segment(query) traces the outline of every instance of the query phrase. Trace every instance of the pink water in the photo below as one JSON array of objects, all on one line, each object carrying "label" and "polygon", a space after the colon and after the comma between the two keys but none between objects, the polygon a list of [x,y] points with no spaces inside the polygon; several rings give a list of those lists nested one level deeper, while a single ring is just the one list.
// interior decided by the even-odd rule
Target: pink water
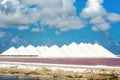
[{"label": "pink water", "polygon": [[120,66],[120,58],[0,58],[0,61],[17,62],[21,62],[34,63],[45,63],[60,64],[65,64],[80,65],[100,65],[115,66]]}]

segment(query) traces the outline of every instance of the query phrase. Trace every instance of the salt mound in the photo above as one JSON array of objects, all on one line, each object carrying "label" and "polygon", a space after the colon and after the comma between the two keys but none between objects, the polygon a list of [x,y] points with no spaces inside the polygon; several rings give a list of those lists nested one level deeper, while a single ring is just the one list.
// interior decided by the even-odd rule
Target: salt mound
[{"label": "salt mound", "polygon": [[116,57],[116,55],[115,55],[100,45],[98,44],[93,44],[93,45],[89,43],[83,43],[77,44],[74,42],[69,45],[64,45],[61,47],[59,47],[56,45],[50,47],[44,46],[39,46],[35,47],[31,45],[27,46],[28,47],[20,46],[20,47],[16,49],[17,48],[12,47],[6,51],[1,54],[2,55],[24,55],[22,56],[27,55],[36,55],[42,58],[67,58],[65,57],[70,58],[82,58],[86,57],[89,58],[89,57],[93,58],[97,57],[95,58],[104,57]]},{"label": "salt mound", "polygon": [[60,49],[65,53],[63,54],[69,55],[70,53],[70,47],[69,49],[67,45],[63,45]]},{"label": "salt mound", "polygon": [[19,46],[21,47],[17,48],[17,50],[20,54],[18,55],[32,55],[30,54],[29,54],[25,47],[23,46]]},{"label": "salt mound", "polygon": [[37,46],[36,49],[41,53],[39,54],[44,54],[44,52],[48,49],[50,49],[46,46]]},{"label": "salt mound", "polygon": [[96,48],[99,48],[100,51],[103,52],[104,55],[106,56],[113,57],[117,57],[115,55],[106,49],[102,46],[97,44],[94,44],[98,47]]},{"label": "salt mound", "polygon": [[81,48],[81,50],[83,53],[81,54],[84,54],[84,57],[93,57],[93,54],[89,53],[89,50],[86,46],[86,42],[85,44],[81,43],[79,44],[79,48]]},{"label": "salt mound", "polygon": [[83,55],[79,53],[81,53],[77,44],[73,42],[74,43],[72,43],[69,45],[68,46],[70,49],[71,57],[76,57],[81,56],[82,58]]},{"label": "salt mound", "polygon": [[58,46],[55,45],[49,48],[45,51],[44,52],[43,54],[39,55],[39,57],[55,57],[53,58],[60,57],[65,57],[65,55],[62,51]]},{"label": "salt mound", "polygon": [[39,55],[40,53],[34,46],[30,45],[26,47],[26,51],[27,50],[29,54],[34,55],[32,54],[36,55]]},{"label": "salt mound", "polygon": [[10,48],[6,51],[1,54],[2,55],[19,55],[19,53],[16,48],[12,47]]}]

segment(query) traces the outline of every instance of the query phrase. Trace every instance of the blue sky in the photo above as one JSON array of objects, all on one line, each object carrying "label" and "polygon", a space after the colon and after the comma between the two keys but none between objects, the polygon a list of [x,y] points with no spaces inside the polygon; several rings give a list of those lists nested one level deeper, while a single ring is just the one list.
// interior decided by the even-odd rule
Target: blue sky
[{"label": "blue sky", "polygon": [[16,47],[16,48],[22,45],[26,46],[31,45],[38,46],[45,45],[49,46],[56,45],[61,46],[65,44],[69,44],[73,42],[79,43],[83,42],[84,43],[92,43],[90,44],[98,43],[106,48],[116,54],[120,54],[120,25],[120,0],[0,0],[0,53],[1,53],[6,50],[12,46]]}]

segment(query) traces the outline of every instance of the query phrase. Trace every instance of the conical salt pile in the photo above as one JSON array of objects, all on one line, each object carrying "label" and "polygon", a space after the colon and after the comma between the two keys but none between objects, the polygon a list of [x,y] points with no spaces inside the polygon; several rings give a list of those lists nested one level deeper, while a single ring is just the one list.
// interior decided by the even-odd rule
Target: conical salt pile
[{"label": "conical salt pile", "polygon": [[77,44],[74,42],[69,45],[64,45],[61,47],[59,47],[56,45],[50,47],[44,46],[39,46],[35,47],[31,45],[27,46],[28,47],[20,46],[20,47],[16,49],[17,48],[12,47],[6,51],[1,54],[2,56],[9,55],[9,56],[12,55],[10,56],[14,55],[18,56],[20,55],[25,56],[23,55],[27,56],[25,55],[30,56],[30,55],[37,56],[43,58],[85,58],[83,57],[90,58],[99,58],[108,57],[106,58],[111,57],[116,57],[116,55],[115,55],[100,45],[98,44],[93,44],[93,45],[89,43],[83,43]]}]

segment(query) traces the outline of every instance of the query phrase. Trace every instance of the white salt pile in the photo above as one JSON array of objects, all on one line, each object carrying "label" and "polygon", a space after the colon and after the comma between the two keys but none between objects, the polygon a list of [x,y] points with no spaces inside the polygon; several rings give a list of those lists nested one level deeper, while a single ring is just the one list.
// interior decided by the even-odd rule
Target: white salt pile
[{"label": "white salt pile", "polygon": [[47,58],[75,58],[94,57],[98,58],[101,57],[116,57],[116,55],[115,55],[100,45],[96,43],[95,44],[85,43],[76,44],[74,41],[73,43],[72,43],[69,45],[64,45],[61,47],[56,46],[58,45],[54,45],[50,47],[44,46],[39,46],[35,47],[31,45],[27,46],[28,47],[20,46],[20,47],[16,49],[17,48],[12,47],[6,51],[1,54],[3,56],[12,55],[10,56],[14,55],[18,55],[16,56],[23,55],[21,56],[28,55],[37,55],[38,57]]}]

